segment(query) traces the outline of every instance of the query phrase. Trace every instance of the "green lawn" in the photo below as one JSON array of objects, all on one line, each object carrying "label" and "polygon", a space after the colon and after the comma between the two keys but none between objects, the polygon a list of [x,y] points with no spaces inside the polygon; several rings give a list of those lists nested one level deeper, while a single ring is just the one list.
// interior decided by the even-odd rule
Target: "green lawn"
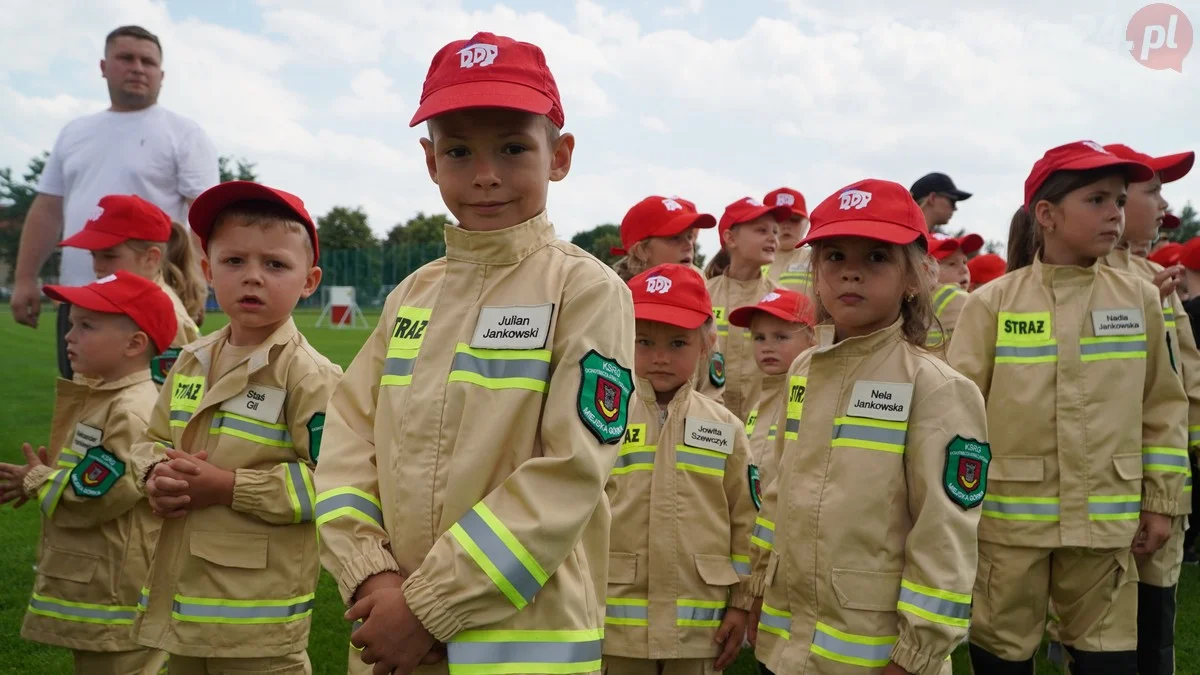
[{"label": "green lawn", "polygon": [[[0,420],[0,461],[21,462],[20,442],[46,443],[52,410],[56,368],[53,347],[53,312],[43,314],[43,326],[35,332],[14,323],[6,306],[0,314],[0,352],[3,356],[5,385],[0,388]],[[19,628],[32,583],[38,525],[36,504],[17,510],[0,507],[0,550],[7,551],[0,559],[0,673],[67,673],[71,671],[69,652],[23,641],[19,636]],[[309,648],[315,673],[332,675],[345,673],[349,627],[341,620],[342,606],[332,579],[323,573],[319,588]],[[1186,566],[1179,601],[1177,660],[1179,673],[1200,673],[1200,599],[1194,591],[1200,581],[1200,569]],[[315,311],[297,312],[297,322],[313,345],[332,360],[346,367],[369,333],[365,330],[313,328],[317,315]],[[735,675],[747,675],[753,671],[752,658],[747,654],[729,671]],[[226,323],[224,315],[210,314],[203,328],[206,333]],[[969,673],[963,649],[955,654],[955,675]],[[1059,673],[1055,667],[1041,663],[1040,673]],[[368,321],[374,323],[377,315],[368,314]]]}]

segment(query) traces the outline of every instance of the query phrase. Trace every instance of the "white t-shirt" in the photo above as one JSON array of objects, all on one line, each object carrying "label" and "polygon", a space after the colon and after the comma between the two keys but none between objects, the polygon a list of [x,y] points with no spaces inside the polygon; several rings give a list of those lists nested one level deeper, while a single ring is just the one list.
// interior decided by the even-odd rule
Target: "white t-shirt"
[{"label": "white t-shirt", "polygon": [[[104,111],[75,119],[61,130],[40,179],[37,192],[64,197],[64,239],[81,230],[102,197],[112,194],[135,194],[159,206],[174,220],[186,223],[185,199],[192,200],[219,181],[218,160],[215,146],[198,124],[158,105],[135,112]],[[90,252],[75,248],[63,248],[60,283],[72,286],[84,285],[94,280]]]}]

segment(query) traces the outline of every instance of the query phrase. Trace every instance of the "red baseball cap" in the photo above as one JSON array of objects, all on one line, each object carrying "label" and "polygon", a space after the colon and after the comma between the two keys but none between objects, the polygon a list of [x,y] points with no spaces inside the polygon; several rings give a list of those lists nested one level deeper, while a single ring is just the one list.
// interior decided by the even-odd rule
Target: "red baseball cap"
[{"label": "red baseball cap", "polygon": [[419,107],[410,122],[410,127],[436,116],[457,110],[488,107],[513,109],[548,117],[561,130],[565,120],[559,92],[541,49],[535,45],[486,32],[479,32],[470,39],[450,42],[434,55],[423,86]]},{"label": "red baseball cap", "polygon": [[864,179],[840,190],[824,200],[810,213],[811,225],[807,236],[797,247],[822,239],[843,236],[863,237],[900,245],[908,244],[919,240],[928,248],[929,231],[923,213],[912,197],[908,189],[895,182],[877,179]]},{"label": "red baseball cap", "polygon": [[722,235],[734,225],[750,222],[768,214],[772,215],[778,223],[790,218],[793,209],[789,206],[766,205],[751,197],[745,197],[734,202],[726,207],[718,225],[718,232]]},{"label": "red baseball cap", "polygon": [[1189,240],[1183,244],[1177,263],[1190,270],[1200,271],[1200,236]]},{"label": "red baseball cap", "polygon": [[690,266],[671,263],[666,263],[654,267],[632,278],[628,283],[632,292],[635,318],[665,323],[687,329],[696,329],[712,317],[712,303],[705,282],[700,273]]},{"label": "red baseball cap", "polygon": [[1159,175],[1161,182],[1168,183],[1176,181],[1184,177],[1193,167],[1195,160],[1195,152],[1186,152],[1157,157],[1138,152],[1123,144],[1110,144],[1104,146],[1105,149],[1120,158],[1137,162],[1148,166]]},{"label": "red baseball cap", "polygon": [[768,193],[763,199],[764,204],[772,206],[786,206],[790,208],[792,215],[807,218],[808,214],[805,199],[801,193],[790,188],[782,187]]},{"label": "red baseball cap", "polygon": [[204,249],[207,251],[209,234],[217,218],[224,209],[236,203],[247,201],[266,201],[282,206],[293,214],[307,229],[312,243],[315,266],[319,258],[318,236],[315,223],[305,208],[302,200],[296,195],[257,183],[248,181],[230,181],[215,186],[202,193],[193,203],[189,211],[189,221],[191,228],[198,236]]},{"label": "red baseball cap", "polygon": [[1161,227],[1164,229],[1176,229],[1181,226],[1181,219],[1177,216],[1167,212],[1162,218]]},{"label": "red baseball cap", "polygon": [[1148,259],[1164,267],[1168,267],[1179,264],[1184,246],[1175,242],[1167,242],[1149,254]]},{"label": "red baseball cap", "polygon": [[81,231],[60,242],[59,246],[84,249],[94,251],[108,249],[129,240],[164,242],[169,241],[172,225],[170,217],[159,207],[136,195],[109,195],[101,198]]},{"label": "red baseball cap", "polygon": [[811,303],[806,296],[797,292],[782,288],[776,288],[767,294],[755,305],[739,307],[729,314],[729,323],[739,327],[748,328],[755,313],[761,311],[792,323],[801,323],[812,326],[814,321]]},{"label": "red baseball cap", "polygon": [[128,316],[151,339],[158,353],[166,351],[177,334],[177,321],[172,301],[164,291],[153,281],[125,271],[117,272],[84,286],[45,285],[42,292],[52,299],[78,306],[94,311]]},{"label": "red baseball cap", "polygon": [[972,283],[983,284],[994,280],[1004,275],[1006,271],[1007,264],[1005,260],[996,254],[986,253],[970,259],[967,264]]},{"label": "red baseball cap", "polygon": [[649,196],[635,204],[627,213],[621,222],[620,233],[622,247],[610,249],[613,255],[627,255],[629,249],[638,242],[651,237],[666,237],[673,236],[693,227],[704,229],[715,227],[716,219],[711,215],[698,213],[694,203],[678,197]]},{"label": "red baseball cap", "polygon": [[930,236],[931,248],[930,252],[936,260],[942,260],[960,249],[965,255],[969,255],[981,249],[984,244],[983,238],[976,234],[967,234],[959,238],[950,237],[933,232]]},{"label": "red baseball cap", "polygon": [[1043,157],[1035,163],[1025,182],[1025,207],[1030,207],[1035,193],[1053,173],[1064,170],[1082,171],[1107,167],[1118,167],[1124,169],[1129,182],[1141,182],[1149,180],[1154,177],[1154,170],[1141,162],[1120,157],[1094,142],[1085,140],[1058,146],[1047,151]]}]

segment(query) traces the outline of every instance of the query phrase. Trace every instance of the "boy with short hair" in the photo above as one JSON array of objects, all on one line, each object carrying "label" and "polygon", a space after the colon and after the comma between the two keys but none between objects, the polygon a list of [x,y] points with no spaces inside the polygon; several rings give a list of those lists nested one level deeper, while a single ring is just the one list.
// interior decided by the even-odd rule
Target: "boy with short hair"
[{"label": "boy with short hair", "polygon": [[627,423],[634,341],[631,293],[612,270],[582,250],[558,239],[545,211],[547,185],[568,175],[575,137],[560,132],[564,118],[558,91],[539,47],[487,33],[444,46],[434,57],[413,126],[428,120],[430,137],[422,140],[427,168],[459,226],[446,229],[447,256],[422,267],[390,293],[380,322],[331,397],[324,455],[316,478],[322,562],[337,581],[351,620],[364,619],[352,634],[351,672],[410,672],[421,661],[438,662],[443,642],[450,669],[481,673],[598,673],[604,624],[610,513],[603,491]]},{"label": "boy with short hair", "polygon": [[46,286],[43,291],[50,298],[70,304],[71,328],[64,338],[76,378],[58,380],[49,454],[43,446],[35,455],[29,443],[23,445],[27,465],[0,464],[0,504],[36,500],[43,514],[37,576],[20,634],[24,639],[73,649],[76,673],[92,675],[150,675],[158,672],[167,655],[138,645],[129,631],[159,525],[135,485],[135,475],[129,468],[133,446],[145,431],[158,392],[150,373],[151,358],[169,346],[177,330],[171,299],[151,280],[121,271],[82,287]]},{"label": "boy with short hair", "polygon": [[171,675],[222,673],[311,673],[307,647],[318,569],[311,470],[318,459],[326,402],[342,371],[309,345],[290,317],[298,301],[314,293],[321,277],[316,229],[300,198],[288,193],[248,182],[228,182],[204,192],[193,205],[188,218],[208,254],[203,267],[230,325],[183,348],[164,385],[133,468],[155,514],[165,518],[135,627],[138,643],[169,651]]}]

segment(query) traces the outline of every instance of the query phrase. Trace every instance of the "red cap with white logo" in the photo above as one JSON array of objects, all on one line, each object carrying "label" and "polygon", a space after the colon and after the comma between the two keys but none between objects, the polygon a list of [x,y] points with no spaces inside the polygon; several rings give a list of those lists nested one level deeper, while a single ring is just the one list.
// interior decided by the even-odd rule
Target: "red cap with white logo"
[{"label": "red cap with white logo", "polygon": [[109,195],[101,198],[82,230],[59,243],[59,246],[97,251],[111,248],[129,240],[164,242],[169,241],[172,225],[170,217],[159,207],[136,195]]},{"label": "red cap with white logo", "polygon": [[1103,146],[1105,150],[1123,159],[1135,161],[1148,166],[1158,174],[1162,183],[1169,183],[1179,180],[1189,173],[1195,163],[1195,152],[1186,152],[1158,157],[1154,157],[1137,151],[1123,144],[1110,144]]},{"label": "red cap with white logo", "polygon": [[1026,208],[1030,207],[1035,194],[1053,173],[1064,170],[1083,171],[1107,167],[1122,168],[1130,182],[1141,182],[1150,180],[1154,175],[1154,170],[1140,162],[1123,158],[1111,152],[1093,141],[1078,141],[1050,149],[1034,165],[1025,182],[1024,195]]},{"label": "red cap with white logo", "polygon": [[189,221],[191,228],[199,238],[203,248],[207,250],[209,236],[217,218],[225,208],[239,202],[250,201],[264,201],[276,204],[291,212],[295,217],[307,230],[311,240],[314,256],[313,264],[316,265],[319,258],[319,245],[316,225],[304,206],[303,200],[294,194],[249,181],[230,181],[215,186],[202,193],[194,202],[189,211]]},{"label": "red cap with white logo", "polygon": [[799,243],[798,247],[826,238],[849,236],[862,237],[899,245],[920,241],[928,248],[928,228],[923,213],[907,188],[894,182],[877,179],[866,179],[845,187],[824,200],[810,214],[811,225],[807,237]]},{"label": "red cap with white logo", "polygon": [[797,292],[782,288],[776,288],[766,295],[755,305],[740,307],[729,314],[729,324],[748,329],[756,312],[764,312],[791,323],[800,323],[812,326],[814,321],[811,303],[806,296]]},{"label": "red cap with white logo", "polygon": [[976,234],[969,234],[956,238],[934,233],[930,235],[931,243],[931,255],[938,260],[942,260],[960,249],[966,256],[981,249],[984,244],[983,238]]},{"label": "red cap with white logo", "polygon": [[792,215],[791,207],[787,206],[766,205],[751,197],[745,197],[734,202],[727,206],[718,224],[718,232],[722,235],[732,227],[736,225],[752,221],[769,214],[778,222],[786,220]]},{"label": "red cap with white logo", "polygon": [[632,278],[628,283],[632,293],[635,318],[663,323],[686,329],[694,329],[703,325],[712,315],[712,305],[705,281],[698,271],[691,266],[667,263],[652,268]]},{"label": "red cap with white logo", "polygon": [[430,118],[452,111],[473,108],[506,108],[545,116],[561,130],[565,120],[559,93],[542,51],[536,45],[481,31],[469,39],[451,42],[439,50],[433,58],[424,83],[419,107],[410,122],[412,127]]},{"label": "red cap with white logo", "polygon": [[94,311],[128,316],[150,339],[159,354],[169,348],[177,333],[177,321],[172,301],[162,289],[153,281],[125,271],[118,272],[81,287],[47,285],[42,288],[47,297]]},{"label": "red cap with white logo", "polygon": [[807,218],[808,214],[805,199],[801,193],[788,187],[782,187],[768,193],[763,199],[763,204],[771,206],[786,206],[790,208],[792,215]]},{"label": "red cap with white logo", "polygon": [[712,215],[698,213],[694,203],[679,197],[650,196],[635,204],[627,213],[621,222],[620,233],[622,247],[610,249],[613,255],[627,255],[630,248],[638,242],[651,237],[670,237],[694,227],[704,229],[714,227],[717,223]]}]

